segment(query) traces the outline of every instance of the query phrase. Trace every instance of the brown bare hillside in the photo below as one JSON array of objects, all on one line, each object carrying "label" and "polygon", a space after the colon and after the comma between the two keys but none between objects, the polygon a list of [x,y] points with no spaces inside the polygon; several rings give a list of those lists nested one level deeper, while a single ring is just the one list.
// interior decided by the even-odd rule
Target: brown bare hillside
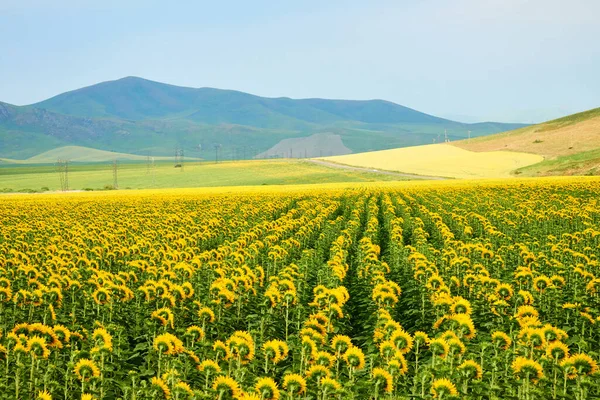
[{"label": "brown bare hillside", "polygon": [[455,146],[468,150],[481,152],[486,151],[504,150],[533,153],[544,156],[547,160],[559,157],[572,155],[600,148],[600,108],[592,110],[536,125],[507,132],[469,140],[464,140],[452,143]]}]

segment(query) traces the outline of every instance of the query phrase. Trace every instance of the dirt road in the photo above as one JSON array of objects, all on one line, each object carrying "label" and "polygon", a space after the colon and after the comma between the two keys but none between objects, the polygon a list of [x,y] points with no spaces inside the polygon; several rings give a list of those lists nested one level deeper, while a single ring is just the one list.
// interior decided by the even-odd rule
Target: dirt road
[{"label": "dirt road", "polygon": [[335,163],[323,160],[309,159],[305,161],[316,164],[329,167],[355,171],[372,173],[386,175],[395,176],[418,180],[443,180],[448,179],[443,177],[429,176],[417,175],[398,172],[388,171],[384,171],[370,168],[358,167],[340,164]]}]

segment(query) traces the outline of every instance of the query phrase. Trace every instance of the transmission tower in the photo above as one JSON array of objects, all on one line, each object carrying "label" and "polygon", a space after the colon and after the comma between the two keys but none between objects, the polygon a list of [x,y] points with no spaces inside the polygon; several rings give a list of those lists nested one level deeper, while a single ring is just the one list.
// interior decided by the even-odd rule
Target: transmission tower
[{"label": "transmission tower", "polygon": [[113,161],[112,165],[113,179],[113,189],[118,189],[118,160],[115,158]]},{"label": "transmission tower", "polygon": [[69,189],[68,174],[68,160],[58,159],[56,165],[56,171],[59,177],[60,184],[61,188],[61,191],[68,191]]}]

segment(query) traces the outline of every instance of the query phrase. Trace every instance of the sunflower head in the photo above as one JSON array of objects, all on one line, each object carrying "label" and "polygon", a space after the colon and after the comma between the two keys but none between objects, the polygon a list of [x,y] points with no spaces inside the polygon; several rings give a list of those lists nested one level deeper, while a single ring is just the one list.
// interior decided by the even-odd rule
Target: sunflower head
[{"label": "sunflower head", "polygon": [[449,351],[449,346],[446,340],[439,338],[435,339],[433,339],[429,342],[429,346],[431,353],[442,358],[446,357]]},{"label": "sunflower head", "polygon": [[222,371],[221,370],[221,369],[218,363],[217,363],[213,360],[208,359],[203,361],[197,366],[197,369],[201,372],[205,372],[203,373],[214,375]]},{"label": "sunflower head", "polygon": [[365,366],[365,357],[363,352],[360,348],[352,346],[345,352],[343,356],[344,360],[350,368],[357,370],[362,370]]},{"label": "sunflower head", "polygon": [[469,301],[463,298],[460,298],[452,304],[450,308],[450,312],[457,314],[466,314],[470,315],[472,311],[471,305]]},{"label": "sunflower head", "polygon": [[457,396],[458,392],[454,384],[450,380],[445,378],[440,378],[442,379],[437,379],[432,382],[431,392],[434,398],[450,396]]},{"label": "sunflower head", "polygon": [[575,372],[579,375],[592,375],[598,372],[598,365],[596,361],[588,355],[583,353],[579,353],[571,356],[567,359],[567,363],[573,366]]},{"label": "sunflower head", "polygon": [[100,376],[100,371],[95,362],[89,359],[80,359],[77,363],[74,368],[74,372],[79,380],[86,381],[92,378],[96,378]]},{"label": "sunflower head", "polygon": [[280,392],[278,388],[277,384],[272,378],[268,377],[263,377],[258,379],[256,384],[254,388],[256,392],[260,394],[262,399],[269,400],[277,400],[280,396]]},{"label": "sunflower head", "polygon": [[38,336],[33,336],[27,340],[27,344],[26,351],[33,357],[46,359],[50,354],[48,348],[44,339]]},{"label": "sunflower head", "polygon": [[44,390],[45,391],[39,391],[37,397],[38,400],[52,400],[52,396],[51,395],[48,391]]},{"label": "sunflower head", "polygon": [[226,395],[232,398],[237,398],[241,394],[241,390],[240,386],[237,381],[230,377],[222,376],[217,376],[213,382],[212,388],[216,391],[219,396]]},{"label": "sunflower head", "polygon": [[569,349],[567,345],[559,341],[555,341],[547,345],[546,350],[546,356],[556,361],[561,361],[569,356]]},{"label": "sunflower head", "polygon": [[475,361],[471,360],[466,360],[457,367],[459,371],[460,371],[469,379],[481,380],[483,372],[481,365]]},{"label": "sunflower head", "polygon": [[336,360],[335,356],[325,351],[317,351],[313,356],[313,360],[315,364],[324,366],[328,368],[331,368],[334,364]]},{"label": "sunflower head", "polygon": [[512,344],[512,341],[510,337],[505,333],[501,331],[495,331],[494,333],[493,331],[491,338],[494,345],[501,348],[505,350],[508,350]]},{"label": "sunflower head", "polygon": [[382,368],[377,367],[373,369],[372,374],[372,378],[376,385],[378,389],[382,390],[387,393],[391,393],[393,390],[393,378],[391,374],[387,371]]},{"label": "sunflower head", "polygon": [[152,386],[160,390],[162,394],[165,399],[169,399],[171,394],[170,390],[166,382],[162,379],[158,377],[152,377],[150,382]]},{"label": "sunflower head", "polygon": [[195,341],[199,342],[203,340],[205,336],[205,332],[202,328],[195,325],[192,325],[186,329],[186,335],[189,336]]},{"label": "sunflower head", "polygon": [[512,364],[512,368],[513,372],[518,379],[528,378],[535,382],[543,377],[543,368],[537,361],[520,356],[514,360]]},{"label": "sunflower head", "polygon": [[414,343],[417,345],[421,346],[425,344],[429,341],[429,337],[428,336],[425,332],[419,331],[418,331],[414,333]]},{"label": "sunflower head", "polygon": [[300,374],[288,374],[284,376],[283,381],[283,385],[282,383],[283,388],[292,393],[299,395],[306,392],[307,383],[305,379]]},{"label": "sunflower head", "polygon": [[326,367],[322,365],[312,365],[305,373],[306,377],[309,379],[316,378],[314,379],[318,380],[324,377],[329,377],[331,373],[330,374],[330,370]]},{"label": "sunflower head", "polygon": [[390,341],[394,344],[397,349],[404,354],[409,352],[413,346],[413,338],[407,332],[402,329],[393,332],[390,337]]},{"label": "sunflower head", "polygon": [[339,391],[341,388],[341,384],[336,380],[332,378],[328,377],[324,377],[319,381],[319,385],[322,390],[327,393],[333,393]]}]

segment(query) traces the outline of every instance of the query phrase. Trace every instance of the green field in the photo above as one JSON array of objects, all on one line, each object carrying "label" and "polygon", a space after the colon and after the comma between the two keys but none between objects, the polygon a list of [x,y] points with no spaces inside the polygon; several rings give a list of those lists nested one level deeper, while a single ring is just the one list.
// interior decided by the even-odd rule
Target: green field
[{"label": "green field", "polygon": [[[364,182],[402,180],[402,177],[351,171],[313,164],[305,161],[287,160],[259,160],[253,161],[221,162],[217,164],[213,162],[205,162],[185,163],[183,169],[174,167],[172,162],[155,163],[154,169],[143,162],[135,163],[119,164],[117,175],[118,189],[127,189],[198,187],[300,184],[350,182]],[[54,165],[0,165],[0,191],[6,192],[17,191],[28,191],[61,190],[60,177]],[[68,178],[70,190],[100,190],[112,188],[113,183],[113,172],[112,163],[69,164]]]}]

